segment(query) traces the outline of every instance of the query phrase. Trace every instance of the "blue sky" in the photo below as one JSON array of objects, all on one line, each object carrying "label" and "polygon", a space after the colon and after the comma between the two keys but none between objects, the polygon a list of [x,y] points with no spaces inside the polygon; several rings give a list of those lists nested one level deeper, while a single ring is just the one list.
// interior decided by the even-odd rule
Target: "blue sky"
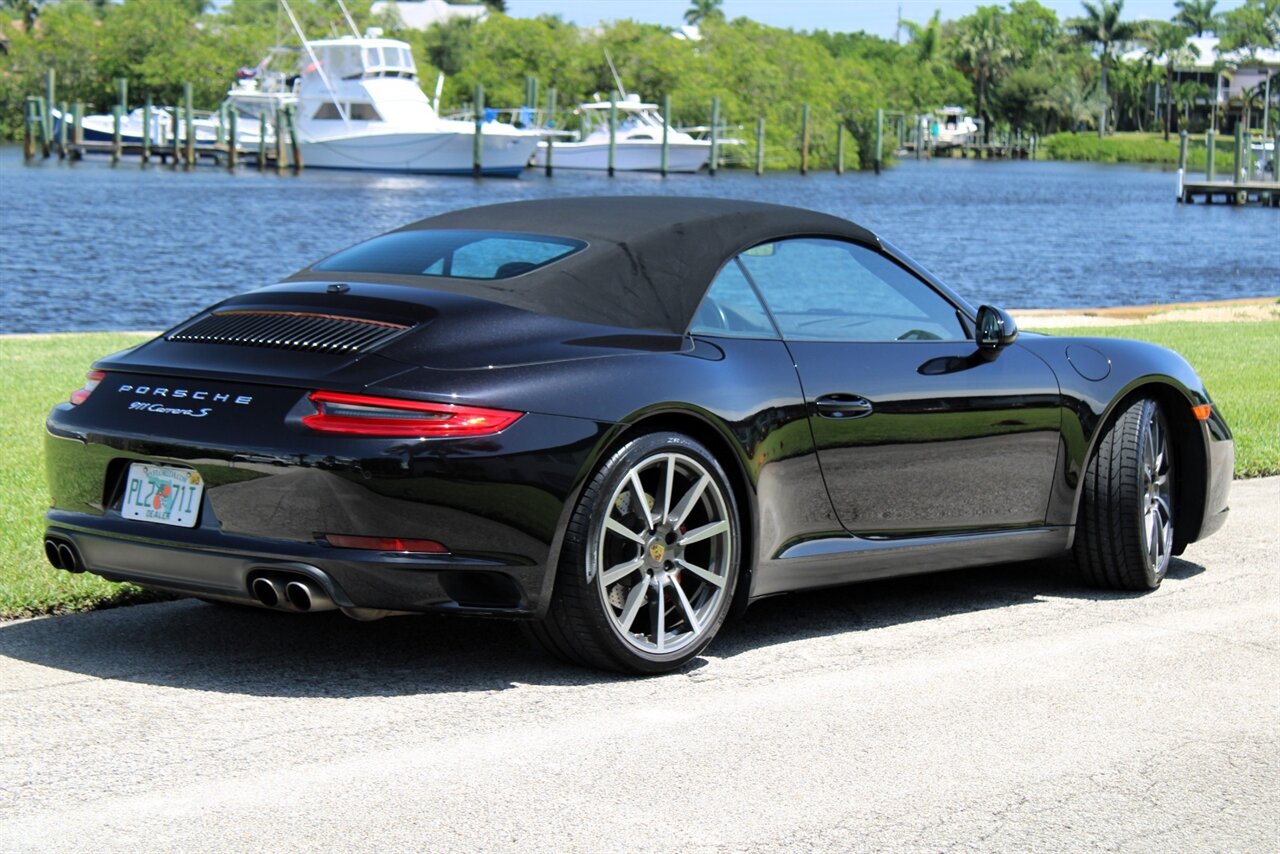
[{"label": "blue sky", "polygon": [[[805,30],[864,31],[890,39],[894,37],[899,5],[904,19],[921,22],[927,20],[935,9],[941,9],[943,19],[963,17],[981,4],[978,0],[877,0],[725,0],[722,7],[729,18],[744,16],[770,25]],[[590,26],[604,20],[627,18],[674,27],[683,23],[683,12],[691,6],[688,0],[506,0],[509,14],[520,17],[530,17],[545,13],[556,14],[576,24]],[[1147,18],[1170,19],[1175,11],[1173,0],[1126,0],[1123,17],[1131,19]],[[1081,12],[1080,0],[1039,0],[1042,4],[1055,10],[1061,18],[1076,16]],[[1243,0],[1219,0],[1218,9],[1225,10],[1241,5]]]}]

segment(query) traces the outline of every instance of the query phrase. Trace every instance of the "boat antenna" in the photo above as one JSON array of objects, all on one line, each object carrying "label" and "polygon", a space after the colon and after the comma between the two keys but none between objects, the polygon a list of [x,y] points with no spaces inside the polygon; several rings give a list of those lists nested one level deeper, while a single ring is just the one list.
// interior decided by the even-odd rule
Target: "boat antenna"
[{"label": "boat antenna", "polygon": [[439,109],[442,92],[445,81],[445,76],[443,72],[439,72],[435,86],[434,95],[432,106],[434,111],[439,115]]},{"label": "boat antenna", "polygon": [[350,120],[346,109],[339,99],[319,59],[312,48],[287,1],[288,0],[280,0],[280,4],[284,9],[314,68],[321,79],[346,128],[350,128]]},{"label": "boat antenna", "polygon": [[620,96],[624,99],[627,97],[627,93],[607,48],[605,48],[604,53],[605,57]]},{"label": "boat antenna", "polygon": [[360,38],[360,34],[352,17],[344,1],[345,0],[337,0],[337,3],[341,10],[353,34],[356,38]]}]

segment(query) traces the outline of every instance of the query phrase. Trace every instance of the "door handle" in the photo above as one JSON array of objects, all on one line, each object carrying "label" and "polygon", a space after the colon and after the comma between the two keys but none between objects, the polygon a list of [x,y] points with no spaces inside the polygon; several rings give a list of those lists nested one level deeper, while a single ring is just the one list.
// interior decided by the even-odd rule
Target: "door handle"
[{"label": "door handle", "polygon": [[871,414],[873,410],[873,404],[865,398],[855,395],[842,393],[822,396],[816,399],[815,404],[818,415],[828,418],[837,419],[848,419],[860,417]]}]

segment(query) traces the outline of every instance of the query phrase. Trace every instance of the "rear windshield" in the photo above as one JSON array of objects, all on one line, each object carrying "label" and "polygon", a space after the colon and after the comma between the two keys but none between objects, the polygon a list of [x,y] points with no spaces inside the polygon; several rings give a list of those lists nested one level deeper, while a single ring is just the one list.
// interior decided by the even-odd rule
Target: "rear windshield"
[{"label": "rear windshield", "polygon": [[464,230],[424,230],[396,232],[379,236],[335,254],[313,266],[316,271],[374,273],[493,280],[507,279],[544,266],[586,247],[584,242],[559,237],[514,233]]}]

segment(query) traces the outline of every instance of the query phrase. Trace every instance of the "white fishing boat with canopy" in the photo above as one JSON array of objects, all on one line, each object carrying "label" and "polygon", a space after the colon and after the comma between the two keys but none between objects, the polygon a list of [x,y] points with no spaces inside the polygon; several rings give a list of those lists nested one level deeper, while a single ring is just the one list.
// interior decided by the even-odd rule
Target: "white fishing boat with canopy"
[{"label": "white fishing boat with canopy", "polygon": [[[443,119],[421,88],[409,44],[381,36],[381,31],[372,27],[366,34],[319,40],[307,40],[287,4],[282,1],[303,47],[290,51],[297,64],[287,71],[271,71],[263,64],[261,73],[239,80],[228,93],[229,101],[245,116],[271,115],[284,104],[296,104],[299,145],[305,167],[439,174],[473,173],[476,124],[470,121]],[[540,135],[490,120],[481,124],[481,175],[517,176],[531,159]]]}]

